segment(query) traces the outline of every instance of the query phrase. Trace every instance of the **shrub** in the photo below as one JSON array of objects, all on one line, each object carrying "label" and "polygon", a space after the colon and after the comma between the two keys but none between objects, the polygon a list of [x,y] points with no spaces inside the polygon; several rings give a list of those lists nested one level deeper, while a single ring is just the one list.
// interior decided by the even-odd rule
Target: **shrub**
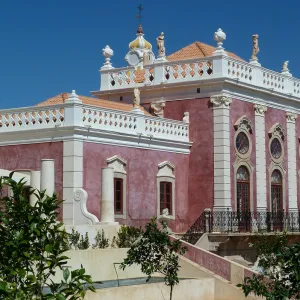
[{"label": "shrub", "polygon": [[142,232],[141,228],[138,228],[131,226],[122,225],[120,229],[117,234],[117,236],[113,238],[112,243],[112,247],[114,247],[116,246],[120,248],[128,248],[132,246],[132,245],[138,238],[141,234]]},{"label": "shrub", "polygon": [[[63,227],[63,223],[57,221],[59,205],[62,203],[57,198],[55,194],[50,197],[43,192],[37,191],[34,192],[37,199],[36,205],[31,206],[28,200],[25,196],[25,190],[24,181],[16,182],[12,179],[12,174],[8,177],[4,177],[0,178],[0,193],[2,190],[3,186],[8,186],[12,189],[13,197],[1,197],[0,202],[4,207],[0,213],[0,299],[5,299],[9,300],[16,299],[68,299],[72,300],[85,298],[86,288],[94,290],[91,277],[85,274],[85,269],[81,268],[70,272],[63,267],[67,264],[68,258],[62,253],[66,250],[66,246],[68,239],[68,235]],[[63,272],[64,278],[60,283],[55,283],[50,279],[58,272]],[[29,191],[30,196],[34,191]],[[46,293],[45,288],[50,291]]]},{"label": "shrub", "polygon": [[106,237],[105,239],[104,231],[102,228],[102,232],[101,234],[98,230],[96,237],[95,238],[95,244],[92,245],[92,248],[95,249],[99,248],[102,249],[109,247],[109,241]]}]

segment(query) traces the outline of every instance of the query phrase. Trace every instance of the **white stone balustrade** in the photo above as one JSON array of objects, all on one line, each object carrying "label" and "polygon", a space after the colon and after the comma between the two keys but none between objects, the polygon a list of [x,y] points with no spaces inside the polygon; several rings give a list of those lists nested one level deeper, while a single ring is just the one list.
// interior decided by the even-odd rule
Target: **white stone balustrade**
[{"label": "white stone balustrade", "polygon": [[234,79],[251,85],[294,96],[300,98],[300,80],[290,76],[264,68],[258,65],[254,65],[250,63],[236,59],[226,55],[213,55],[215,56],[198,59],[193,59],[178,61],[166,62],[156,62],[150,66],[146,66],[144,70],[140,71],[136,71],[132,68],[127,67],[123,68],[114,68],[107,70],[101,70],[101,91],[114,90],[146,85],[152,85],[169,84],[191,81],[224,78]]},{"label": "white stone balustrade", "polygon": [[10,133],[36,130],[55,129],[57,133],[60,129],[63,131],[73,126],[80,129],[81,128],[86,131],[95,130],[99,130],[108,134],[114,132],[129,135],[146,137],[152,139],[156,139],[171,140],[177,142],[189,142],[189,124],[185,122],[156,117],[145,115],[140,109],[138,113],[134,111],[130,112],[121,111],[85,105],[81,103],[67,103],[63,104],[44,107],[32,107],[0,111],[0,133]]}]

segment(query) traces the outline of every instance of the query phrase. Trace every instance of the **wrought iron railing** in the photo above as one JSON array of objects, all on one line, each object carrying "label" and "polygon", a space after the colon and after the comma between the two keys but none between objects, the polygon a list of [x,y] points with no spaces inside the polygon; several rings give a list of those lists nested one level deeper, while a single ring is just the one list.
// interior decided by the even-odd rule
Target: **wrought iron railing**
[{"label": "wrought iron railing", "polygon": [[197,242],[204,233],[249,233],[285,231],[290,232],[300,232],[300,212],[285,212],[283,211],[274,213],[272,212],[237,212],[226,210],[228,211],[204,211],[191,227],[184,235],[182,239],[192,244],[196,244]]}]

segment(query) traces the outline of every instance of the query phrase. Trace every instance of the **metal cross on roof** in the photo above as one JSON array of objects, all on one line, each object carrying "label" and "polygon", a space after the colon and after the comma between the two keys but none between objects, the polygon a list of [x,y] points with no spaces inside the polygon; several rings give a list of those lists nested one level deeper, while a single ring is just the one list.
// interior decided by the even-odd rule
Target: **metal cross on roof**
[{"label": "metal cross on roof", "polygon": [[139,12],[138,13],[136,16],[136,18],[140,19],[140,25],[142,22],[142,14],[143,8],[141,4],[139,4],[139,6],[137,8]]}]

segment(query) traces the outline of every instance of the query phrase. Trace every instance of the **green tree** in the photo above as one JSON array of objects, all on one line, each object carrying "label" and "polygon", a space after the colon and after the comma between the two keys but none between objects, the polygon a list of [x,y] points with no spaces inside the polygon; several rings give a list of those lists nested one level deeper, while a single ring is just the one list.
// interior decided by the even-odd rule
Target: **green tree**
[{"label": "green tree", "polygon": [[183,255],[187,249],[186,247],[182,247],[181,241],[176,239],[172,242],[169,236],[166,223],[162,223],[162,230],[160,230],[155,218],[152,218],[150,223],[147,224],[145,230],[141,230],[139,237],[131,246],[126,257],[120,267],[123,271],[128,266],[135,264],[141,265],[141,271],[147,275],[148,275],[147,281],[149,281],[154,272],[158,272],[164,275],[165,284],[170,287],[170,300],[172,299],[173,289],[175,285],[179,283],[178,272],[180,267],[179,264],[179,258],[178,254]]},{"label": "green tree", "polygon": [[253,245],[257,251],[258,259],[258,265],[262,270],[259,275],[253,275],[252,278],[246,277],[244,284],[240,284],[237,286],[242,288],[245,295],[248,296],[251,292],[258,296],[262,296],[269,300],[300,299],[300,243],[296,243],[292,245],[288,245],[288,241],[286,233],[281,234],[271,235],[264,235],[256,237]]},{"label": "green tree", "polygon": [[[60,203],[55,194],[51,197],[45,195],[43,191],[31,191],[30,195],[34,192],[37,199],[36,205],[31,206],[25,194],[25,190],[24,181],[16,182],[12,179],[12,174],[8,177],[4,177],[0,178],[0,190],[1,194],[4,186],[9,186],[12,191],[13,197],[4,197],[0,199],[2,209],[0,213],[0,299],[56,299],[60,300],[69,299],[83,299],[87,289],[94,290],[91,277],[85,274],[85,269],[82,268],[71,272],[65,268],[68,258],[63,254],[68,247],[68,235],[65,230],[62,223],[57,221]],[[51,280],[57,272],[63,272],[63,280],[59,283],[55,283]]]}]

